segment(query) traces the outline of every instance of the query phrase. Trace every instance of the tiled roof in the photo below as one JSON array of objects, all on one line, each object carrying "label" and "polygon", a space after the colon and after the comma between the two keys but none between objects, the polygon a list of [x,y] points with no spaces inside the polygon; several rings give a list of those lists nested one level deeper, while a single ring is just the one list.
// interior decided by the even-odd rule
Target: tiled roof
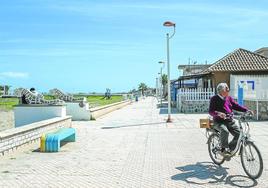
[{"label": "tiled roof", "polygon": [[268,71],[268,58],[259,54],[243,49],[239,48],[233,52],[228,54],[219,60],[217,61],[208,68],[201,73],[205,73],[217,71],[233,71],[237,72],[244,71]]}]

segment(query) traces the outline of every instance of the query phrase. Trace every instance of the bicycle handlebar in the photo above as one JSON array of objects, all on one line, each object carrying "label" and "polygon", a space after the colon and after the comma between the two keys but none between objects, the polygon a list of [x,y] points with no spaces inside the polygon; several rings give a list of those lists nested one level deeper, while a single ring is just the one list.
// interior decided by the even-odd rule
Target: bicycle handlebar
[{"label": "bicycle handlebar", "polygon": [[247,112],[242,113],[239,115],[235,115],[233,116],[234,118],[240,120],[238,119],[245,121],[246,118],[251,119],[253,117],[253,113],[251,111],[247,111]]},{"label": "bicycle handlebar", "polygon": [[247,118],[251,119],[253,117],[253,113],[252,111],[242,112],[244,113],[239,113],[239,115],[234,115],[234,113],[230,114],[226,114],[221,112],[216,111],[216,112],[218,115],[218,116],[222,117],[220,116],[225,116],[221,118],[226,119],[233,119],[231,118],[245,120]]}]

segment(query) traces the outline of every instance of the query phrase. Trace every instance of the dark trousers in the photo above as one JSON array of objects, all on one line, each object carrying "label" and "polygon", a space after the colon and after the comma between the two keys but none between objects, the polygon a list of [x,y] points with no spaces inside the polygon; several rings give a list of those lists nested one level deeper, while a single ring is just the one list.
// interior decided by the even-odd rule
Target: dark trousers
[{"label": "dark trousers", "polygon": [[[229,148],[231,151],[235,149],[238,140],[240,135],[240,130],[238,126],[238,125],[233,122],[234,123],[227,123],[223,124],[215,123],[216,129],[220,131],[220,136],[221,144],[222,148]],[[233,139],[228,145],[228,140],[229,132],[233,135]]]}]

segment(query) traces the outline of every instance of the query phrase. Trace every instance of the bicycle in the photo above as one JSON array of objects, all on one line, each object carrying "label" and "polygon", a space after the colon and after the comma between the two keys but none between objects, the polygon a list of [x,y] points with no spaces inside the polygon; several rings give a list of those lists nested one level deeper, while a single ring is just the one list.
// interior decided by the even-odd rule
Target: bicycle
[{"label": "bicycle", "polygon": [[[246,113],[241,114],[243,115],[237,116],[234,118],[238,120],[238,124],[240,129],[240,134],[236,147],[231,153],[231,154],[230,158],[234,157],[238,151],[240,156],[242,166],[246,174],[252,179],[256,179],[260,177],[263,171],[263,162],[261,154],[259,150],[252,139],[250,137],[250,133],[249,135],[250,129],[249,124],[247,119],[252,117],[252,114]],[[215,164],[219,165],[223,164],[226,159],[221,153],[220,133],[217,129],[212,126],[211,128],[207,128],[206,130],[208,141],[207,140],[209,154],[212,160]]]}]

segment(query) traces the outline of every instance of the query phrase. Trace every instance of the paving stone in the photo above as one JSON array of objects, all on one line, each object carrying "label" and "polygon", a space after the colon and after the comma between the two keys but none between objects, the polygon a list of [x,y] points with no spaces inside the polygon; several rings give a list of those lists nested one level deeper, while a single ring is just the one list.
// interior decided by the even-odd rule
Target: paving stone
[{"label": "paving stone", "polygon": [[173,124],[164,123],[168,115],[160,113],[155,98],[149,97],[104,116],[96,121],[74,121],[73,125],[77,130],[77,142],[65,144],[58,153],[44,153],[34,152],[38,144],[33,145],[27,152],[17,151],[0,159],[0,187],[89,187],[93,188],[132,187],[148,188],[169,187],[248,187],[252,186],[263,187],[268,187],[268,122],[252,122],[251,130],[252,136],[262,153],[264,164],[264,171],[262,177],[256,181],[249,179],[243,171],[239,157],[235,157],[229,162],[225,162],[221,167],[214,165],[209,157],[206,141],[205,130],[199,128],[199,118],[208,116],[204,114],[172,114]]}]

